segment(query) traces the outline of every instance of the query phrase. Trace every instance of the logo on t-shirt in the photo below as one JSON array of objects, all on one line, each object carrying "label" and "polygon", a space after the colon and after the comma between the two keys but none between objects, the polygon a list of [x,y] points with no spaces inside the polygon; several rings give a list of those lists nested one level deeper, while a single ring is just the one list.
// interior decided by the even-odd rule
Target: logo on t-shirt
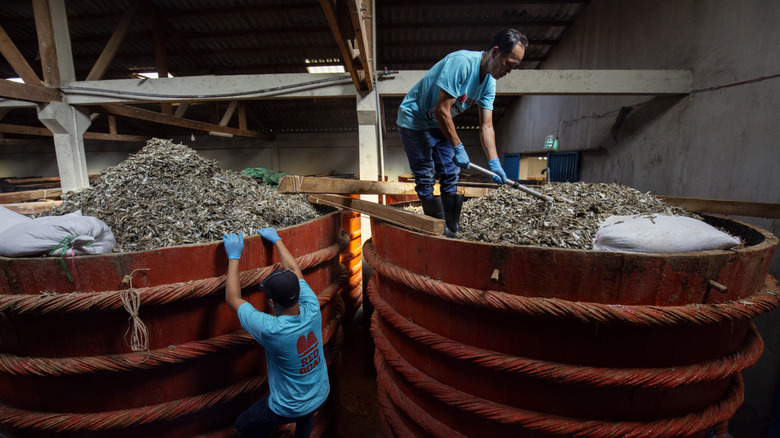
[{"label": "logo on t-shirt", "polygon": [[301,367],[299,371],[300,374],[306,374],[316,367],[320,363],[320,359],[318,345],[319,341],[313,331],[310,331],[307,336],[301,335],[297,341],[297,348],[298,356],[301,361]]}]

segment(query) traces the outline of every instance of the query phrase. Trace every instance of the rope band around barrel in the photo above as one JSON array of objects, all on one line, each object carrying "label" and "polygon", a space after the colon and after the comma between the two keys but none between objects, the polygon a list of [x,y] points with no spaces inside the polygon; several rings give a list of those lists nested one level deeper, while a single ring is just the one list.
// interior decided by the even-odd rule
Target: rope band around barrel
[{"label": "rope band around barrel", "polygon": [[[456,361],[466,362],[482,368],[552,381],[559,384],[578,384],[592,386],[627,386],[647,388],[670,388],[725,379],[755,364],[763,350],[763,342],[753,322],[741,349],[725,357],[690,365],[670,368],[611,368],[564,364],[542,360],[515,356],[475,347],[458,342],[425,329],[410,321],[399,314],[379,296],[376,290],[375,279],[371,278],[368,285],[369,298],[380,318],[414,343],[423,345]],[[382,333],[385,322],[372,326]]]},{"label": "rope band around barrel", "polygon": [[[121,372],[154,368],[162,366],[181,363],[240,346],[253,343],[253,338],[246,331],[242,330],[231,334],[222,335],[209,339],[189,342],[171,347],[156,349],[144,354],[132,353],[82,357],[50,358],[21,357],[9,354],[0,354],[0,372],[15,375],[56,376],[86,374],[94,372]],[[334,328],[344,313],[344,303],[340,299],[335,299],[346,281],[346,270],[340,266],[340,272],[336,279],[317,296],[321,307],[333,302],[333,316],[323,328],[323,343],[327,342]]]},{"label": "rope band around barrel", "polygon": [[250,393],[260,389],[265,385],[267,377],[263,376],[254,378],[225,388],[188,398],[171,401],[156,405],[130,409],[106,412],[83,414],[59,413],[46,413],[17,409],[0,404],[0,416],[2,423],[15,429],[33,429],[57,432],[101,431],[131,427],[161,421],[174,419],[204,411],[211,407],[226,403],[241,395]]},{"label": "rope band around barrel", "polygon": [[378,383],[397,403],[398,399],[392,395],[401,392],[388,371],[390,370],[416,389],[440,402],[457,410],[485,418],[494,422],[516,425],[526,430],[569,437],[612,438],[639,437],[674,437],[687,436],[710,429],[717,424],[729,419],[742,403],[744,387],[741,374],[735,374],[723,398],[701,411],[678,417],[645,422],[611,422],[595,420],[581,420],[519,409],[476,397],[439,382],[416,369],[395,351],[390,344],[380,337],[374,336],[377,348],[375,356]]},{"label": "rope band around barrel", "polygon": [[[0,319],[21,315],[115,310],[123,307],[121,296],[123,291],[115,291],[36,295],[0,295]],[[208,296],[224,288],[225,276],[221,276],[186,282],[134,289],[140,298],[140,305],[161,305],[182,300],[191,300]],[[302,270],[321,264],[339,255],[347,243],[346,237],[343,233],[338,243],[329,247],[295,258]],[[277,267],[272,265],[241,272],[239,276],[242,288],[256,284]]]},{"label": "rope band around barrel", "polygon": [[728,321],[751,319],[776,308],[780,299],[780,289],[775,279],[767,277],[763,290],[757,292],[750,297],[730,302],[713,304],[693,304],[677,306],[640,306],[577,302],[553,298],[531,297],[520,296],[498,291],[476,289],[464,286],[450,284],[415,273],[395,265],[376,254],[371,241],[364,245],[364,256],[376,273],[419,292],[461,305],[501,311],[519,315],[574,320],[599,324],[618,323],[640,326],[661,326],[696,325],[715,324]]}]

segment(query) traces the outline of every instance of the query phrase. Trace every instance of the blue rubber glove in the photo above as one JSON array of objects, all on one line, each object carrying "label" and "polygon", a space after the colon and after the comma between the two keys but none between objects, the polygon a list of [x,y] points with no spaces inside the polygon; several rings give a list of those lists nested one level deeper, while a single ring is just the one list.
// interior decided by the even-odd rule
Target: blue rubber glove
[{"label": "blue rubber glove", "polygon": [[497,184],[501,184],[505,183],[507,179],[506,174],[501,165],[499,158],[495,158],[488,161],[490,169],[493,173],[497,174],[496,176],[492,176],[493,181]]},{"label": "blue rubber glove", "polygon": [[275,229],[271,227],[267,227],[258,230],[258,232],[262,237],[268,241],[273,244],[277,241],[282,239],[278,235]]},{"label": "blue rubber glove", "polygon": [[239,260],[241,256],[243,249],[243,237],[241,233],[237,234],[231,233],[223,236],[223,240],[226,253],[227,253],[228,259],[232,259]]},{"label": "blue rubber glove", "polygon": [[453,158],[453,162],[459,167],[463,169],[466,169],[470,167],[470,161],[464,146],[461,142],[459,145],[454,147],[455,154]]}]

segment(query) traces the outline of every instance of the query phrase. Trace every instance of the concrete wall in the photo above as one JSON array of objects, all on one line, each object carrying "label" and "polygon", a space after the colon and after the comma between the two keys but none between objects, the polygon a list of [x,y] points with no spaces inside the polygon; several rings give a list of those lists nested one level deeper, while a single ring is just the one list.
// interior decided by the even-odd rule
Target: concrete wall
[{"label": "concrete wall", "polygon": [[[548,69],[685,69],[693,71],[695,93],[686,96],[658,98],[631,96],[523,96],[506,114],[497,128],[500,153],[541,152],[545,136],[557,132],[561,151],[584,150],[581,166],[581,180],[588,182],[616,182],[657,194],[780,203],[780,143],[780,110],[780,51],[780,3],[775,0],[748,0],[736,3],[728,0],[656,2],[637,0],[593,0],[542,67]],[[780,328],[780,311],[775,311],[756,320],[767,346],[759,363],[745,373],[746,401],[730,423],[730,433],[736,437],[766,437],[780,377],[780,343],[776,334]],[[737,218],[764,228],[780,235],[780,220]],[[614,129],[621,107],[632,107],[622,126]],[[771,273],[780,276],[780,255],[776,254]],[[780,430],[773,430],[774,436],[780,436]]]}]

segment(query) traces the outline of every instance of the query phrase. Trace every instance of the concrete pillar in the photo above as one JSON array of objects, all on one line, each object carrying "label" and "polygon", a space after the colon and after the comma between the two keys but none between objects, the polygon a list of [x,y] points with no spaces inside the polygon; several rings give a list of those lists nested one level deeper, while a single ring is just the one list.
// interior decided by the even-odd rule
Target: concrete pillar
[{"label": "concrete pillar", "polygon": [[[379,174],[379,165],[377,120],[376,91],[368,92],[361,91],[357,93],[357,112],[359,143],[359,176],[361,180],[377,181]],[[365,215],[361,215],[361,231],[363,243],[371,236],[369,218]],[[373,202],[378,202],[378,195],[360,195],[361,199]]]},{"label": "concrete pillar", "polygon": [[91,121],[88,114],[74,107],[59,101],[54,101],[47,104],[38,105],[38,119],[53,133],[56,155],[61,182],[62,192],[79,191],[89,186],[86,162],[83,135],[90,125]]}]

